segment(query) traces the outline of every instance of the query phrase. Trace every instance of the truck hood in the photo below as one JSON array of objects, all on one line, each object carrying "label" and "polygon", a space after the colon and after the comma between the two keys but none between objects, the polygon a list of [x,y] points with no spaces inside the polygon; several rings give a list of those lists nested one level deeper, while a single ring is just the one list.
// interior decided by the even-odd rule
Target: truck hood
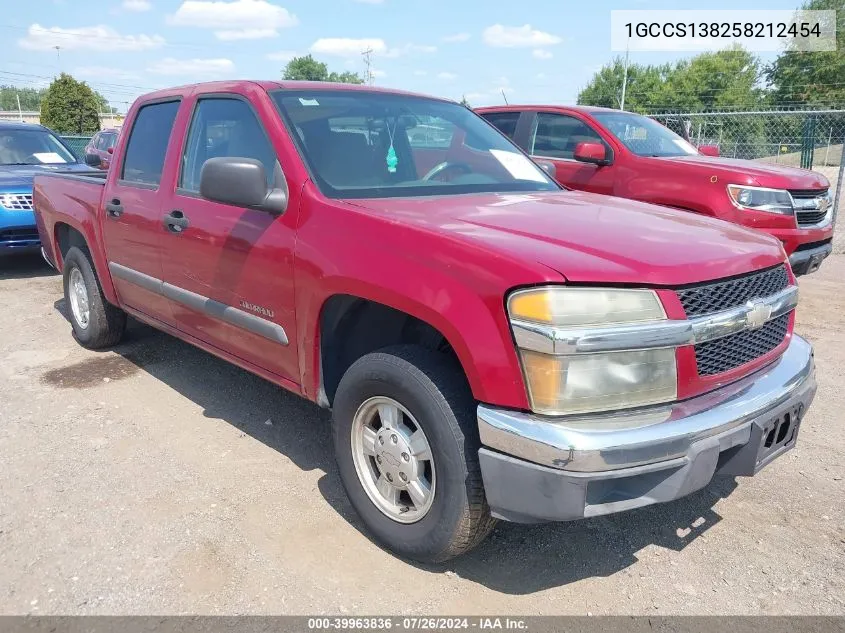
[{"label": "truck hood", "polygon": [[82,163],[66,163],[68,164],[50,165],[0,165],[0,189],[25,188],[31,188],[33,181],[35,175],[47,173],[78,172],[91,171],[90,167]]},{"label": "truck hood", "polygon": [[654,158],[670,169],[675,166],[681,167],[688,175],[690,168],[697,169],[709,176],[715,175],[730,183],[785,189],[824,189],[829,187],[829,181],[823,175],[808,170],[755,161],[696,155],[691,156],[665,157]]},{"label": "truck hood", "polygon": [[675,286],[742,274],[781,263],[785,258],[779,242],[770,236],[718,220],[625,199],[581,192],[570,191],[524,194],[488,194],[422,198],[346,200],[350,204],[376,212],[392,221],[414,225],[422,230],[438,231],[458,239],[470,241],[492,252],[526,262],[535,262],[555,270],[572,282],[608,283],[661,286]]}]

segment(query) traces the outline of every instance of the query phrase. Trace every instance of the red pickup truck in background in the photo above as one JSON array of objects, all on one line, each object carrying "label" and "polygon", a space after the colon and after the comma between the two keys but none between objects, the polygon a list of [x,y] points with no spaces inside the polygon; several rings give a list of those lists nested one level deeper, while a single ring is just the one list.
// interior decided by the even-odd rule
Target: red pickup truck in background
[{"label": "red pickup truck in background", "polygon": [[38,175],[33,198],[45,257],[61,271],[73,335],[87,348],[101,348],[120,342],[128,314],[333,410],[333,440],[340,478],[365,527],[387,548],[415,560],[440,562],[481,542],[497,518],[525,522],[579,519],[672,500],[704,487],[716,474],[751,475],[793,447],[816,388],[812,347],[792,331],[798,290],[779,242],[765,234],[702,216],[619,198],[563,190],[509,140],[471,111],[453,102],[361,86],[320,83],[232,81],[176,88],[143,96],[131,107],[109,171],[95,176]]},{"label": "red pickup truck in background", "polygon": [[511,105],[476,109],[479,113],[535,158],[553,162],[556,181],[568,188],[633,199],[707,215],[764,231],[778,238],[783,243],[795,275],[813,273],[832,251],[833,207],[829,182],[823,175],[806,170],[746,160],[718,158],[718,148],[707,146],[699,149],[653,119],[624,111],[593,107]]}]

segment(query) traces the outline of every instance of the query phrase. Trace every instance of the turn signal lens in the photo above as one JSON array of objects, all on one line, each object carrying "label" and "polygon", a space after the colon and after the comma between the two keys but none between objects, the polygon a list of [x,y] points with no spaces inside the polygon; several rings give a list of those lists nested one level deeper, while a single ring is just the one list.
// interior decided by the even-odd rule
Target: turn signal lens
[{"label": "turn signal lens", "polygon": [[510,318],[556,326],[568,326],[575,327],[632,323],[665,319],[666,315],[656,294],[653,290],[553,287],[519,290],[510,296],[508,306]]}]

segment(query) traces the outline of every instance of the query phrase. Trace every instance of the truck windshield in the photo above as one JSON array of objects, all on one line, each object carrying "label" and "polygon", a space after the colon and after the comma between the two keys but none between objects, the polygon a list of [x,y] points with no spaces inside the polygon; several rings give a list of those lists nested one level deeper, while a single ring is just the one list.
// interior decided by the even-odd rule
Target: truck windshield
[{"label": "truck windshield", "polygon": [[694,155],[699,153],[695,147],[678,135],[652,119],[646,117],[625,112],[599,112],[592,115],[602,124],[631,151],[639,156],[662,157]]},{"label": "truck windshield", "polygon": [[548,191],[560,189],[550,178],[505,137],[468,109],[457,104],[421,97],[376,92],[329,90],[277,91],[273,96],[313,178],[325,196],[341,198],[361,198],[446,195],[463,193]]},{"label": "truck windshield", "polygon": [[51,133],[43,129],[35,128],[31,129],[0,129],[0,165],[36,165],[78,163],[77,158]]}]

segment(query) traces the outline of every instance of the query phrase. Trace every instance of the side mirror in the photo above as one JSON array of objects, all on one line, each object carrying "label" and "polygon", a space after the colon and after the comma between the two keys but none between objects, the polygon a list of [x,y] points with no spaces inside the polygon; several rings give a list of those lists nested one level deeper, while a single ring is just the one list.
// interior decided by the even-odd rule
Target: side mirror
[{"label": "side mirror", "polygon": [[576,146],[573,157],[577,161],[599,165],[611,164],[607,157],[607,151],[605,145],[601,143],[591,142],[579,142]]},{"label": "side mirror", "polygon": [[[286,187],[280,186],[268,190],[264,165],[256,159],[237,157],[219,157],[208,159],[203,165],[200,178],[200,195],[206,199],[242,207],[247,207],[268,212],[274,215],[280,215],[286,210],[288,197]],[[283,177],[279,168],[277,168],[276,181]]]},{"label": "side mirror", "polygon": [[534,159],[535,164],[543,170],[548,176],[552,178],[556,178],[556,171],[555,164],[551,161],[538,158]]},{"label": "side mirror", "polygon": [[721,155],[720,154],[719,147],[716,145],[702,145],[698,147],[700,154],[707,156],[717,157]]},{"label": "side mirror", "polygon": [[86,153],[84,157],[84,161],[86,165],[93,167],[99,167],[101,163],[100,157],[96,154],[90,154]]},{"label": "side mirror", "polygon": [[106,151],[108,152],[106,153],[113,154],[114,152],[114,147],[108,147]]}]

